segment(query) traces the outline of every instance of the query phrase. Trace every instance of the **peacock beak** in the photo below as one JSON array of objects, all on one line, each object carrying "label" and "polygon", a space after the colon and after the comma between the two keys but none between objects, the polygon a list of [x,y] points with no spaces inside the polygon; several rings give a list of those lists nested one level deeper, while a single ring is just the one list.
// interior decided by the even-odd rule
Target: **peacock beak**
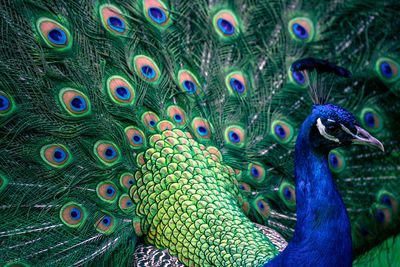
[{"label": "peacock beak", "polygon": [[353,135],[354,139],[352,139],[352,143],[355,144],[367,145],[372,147],[376,147],[383,151],[384,151],[384,147],[382,143],[371,135],[364,129],[356,125],[357,133],[356,135]]}]

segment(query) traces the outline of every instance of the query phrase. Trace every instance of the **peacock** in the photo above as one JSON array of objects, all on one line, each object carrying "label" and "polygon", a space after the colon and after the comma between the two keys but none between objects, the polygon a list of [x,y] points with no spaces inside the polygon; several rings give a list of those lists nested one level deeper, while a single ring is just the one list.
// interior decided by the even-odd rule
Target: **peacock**
[{"label": "peacock", "polygon": [[276,0],[139,0],[135,1],[117,0],[0,0],[0,265],[13,266],[400,266],[400,217],[399,213],[400,183],[400,42],[398,33],[400,5],[399,1],[345,0],[326,1]]}]

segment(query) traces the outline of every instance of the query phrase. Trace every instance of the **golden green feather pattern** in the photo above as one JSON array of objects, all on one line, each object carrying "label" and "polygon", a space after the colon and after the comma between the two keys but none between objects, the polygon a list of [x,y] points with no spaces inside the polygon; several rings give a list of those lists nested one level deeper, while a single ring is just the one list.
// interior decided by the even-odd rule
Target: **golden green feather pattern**
[{"label": "golden green feather pattern", "polygon": [[231,167],[224,164],[222,158],[218,157],[220,152],[210,149],[194,140],[189,132],[184,132],[177,129],[171,129],[150,137],[150,146],[143,155],[144,161],[140,171],[136,172],[136,185],[130,188],[131,198],[136,202],[136,214],[141,218],[142,228],[146,236],[147,242],[161,249],[168,248],[171,255],[176,255],[180,261],[190,266],[207,266],[213,263],[222,266],[258,266],[277,255],[278,251],[270,241],[256,229],[254,225],[244,214],[240,208],[243,197],[238,190],[235,172]]}]

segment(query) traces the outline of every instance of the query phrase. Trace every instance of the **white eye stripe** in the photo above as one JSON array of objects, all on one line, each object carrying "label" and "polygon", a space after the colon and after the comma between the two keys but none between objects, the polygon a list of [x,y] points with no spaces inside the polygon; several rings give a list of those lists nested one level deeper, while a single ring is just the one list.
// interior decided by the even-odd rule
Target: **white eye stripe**
[{"label": "white eye stripe", "polygon": [[340,124],[342,129],[347,133],[352,136],[354,137],[357,135],[355,135],[347,128],[342,124]]},{"label": "white eye stripe", "polygon": [[[327,132],[326,134],[325,127],[322,123],[320,118],[318,118],[317,121],[317,127],[320,133],[323,137],[327,139],[335,142],[340,143],[339,139],[333,136],[328,134]],[[342,128],[344,127],[343,125]],[[346,129],[348,130],[347,127]]]}]

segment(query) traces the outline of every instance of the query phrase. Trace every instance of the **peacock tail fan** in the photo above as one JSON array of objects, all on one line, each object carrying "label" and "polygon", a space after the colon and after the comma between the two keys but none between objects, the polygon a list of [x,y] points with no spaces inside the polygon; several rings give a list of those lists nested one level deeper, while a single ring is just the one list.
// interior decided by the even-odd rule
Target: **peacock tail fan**
[{"label": "peacock tail fan", "polygon": [[[375,266],[396,261],[399,244],[400,158],[400,76],[399,3],[395,1],[246,1],[91,0],[81,1],[1,1],[0,91],[0,264],[7,266],[27,266],[50,265],[60,266],[103,265],[113,266],[169,264],[192,266],[228,265],[262,265],[278,255],[291,240],[296,224],[296,199],[294,175],[294,145],[301,125],[312,109],[309,86],[329,85],[329,102],[342,106],[355,115],[360,125],[384,144],[385,152],[354,146],[332,150],[328,156],[329,166],[351,221],[354,263],[363,266],[370,263]],[[352,72],[352,77],[332,79],[325,73],[315,75],[309,64],[320,70],[330,62]],[[307,68],[291,68],[298,59],[320,60],[301,64]]]}]

